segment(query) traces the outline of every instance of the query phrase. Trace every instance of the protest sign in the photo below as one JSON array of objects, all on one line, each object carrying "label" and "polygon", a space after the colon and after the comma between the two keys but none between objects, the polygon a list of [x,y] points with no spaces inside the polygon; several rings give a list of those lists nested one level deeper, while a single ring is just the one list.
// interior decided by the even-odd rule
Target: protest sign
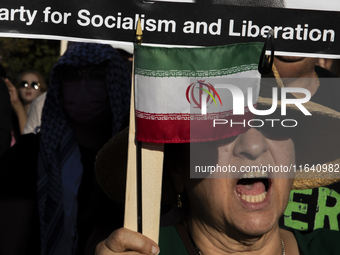
[{"label": "protest sign", "polygon": [[194,3],[162,2],[144,2],[140,0],[111,1],[107,0],[101,0],[94,2],[69,1],[65,4],[58,1],[45,1],[23,2],[19,0],[6,0],[1,2],[0,11],[0,35],[8,37],[35,38],[55,39],[59,40],[100,42],[132,46],[136,22],[140,17],[144,36],[143,43],[168,46],[210,46],[244,42],[264,41],[265,34],[273,28],[276,41],[276,55],[302,55],[312,57],[319,57],[338,58],[340,54],[340,44],[336,43],[340,29],[337,25],[340,18],[339,13],[334,11],[322,11],[298,9],[222,5],[203,2]]}]

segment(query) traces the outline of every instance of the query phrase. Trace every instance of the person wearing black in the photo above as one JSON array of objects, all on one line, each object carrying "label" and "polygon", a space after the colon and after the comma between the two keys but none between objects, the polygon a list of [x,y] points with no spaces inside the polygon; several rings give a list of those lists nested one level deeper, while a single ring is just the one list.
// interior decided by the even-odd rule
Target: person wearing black
[{"label": "person wearing black", "polygon": [[3,210],[0,216],[0,237],[0,254],[51,254],[76,255],[84,254],[85,245],[91,228],[91,215],[96,208],[89,208],[92,193],[96,190],[96,182],[93,170],[94,160],[99,149],[121,129],[129,110],[131,78],[127,67],[117,51],[109,45],[86,43],[73,43],[53,68],[48,91],[42,115],[41,130],[37,135],[33,134],[22,135],[17,142],[0,160],[1,169],[0,174],[0,206]]},{"label": "person wearing black", "polygon": [[11,108],[10,95],[9,95],[7,87],[4,81],[0,77],[0,156],[8,149],[10,148],[11,136],[11,120],[12,122],[11,115],[12,113]]}]

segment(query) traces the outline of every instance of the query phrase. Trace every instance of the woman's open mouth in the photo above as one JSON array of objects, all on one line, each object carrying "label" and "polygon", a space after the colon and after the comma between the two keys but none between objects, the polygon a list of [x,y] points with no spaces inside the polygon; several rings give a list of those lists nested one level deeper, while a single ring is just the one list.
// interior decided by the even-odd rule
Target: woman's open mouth
[{"label": "woman's open mouth", "polygon": [[270,179],[268,179],[268,175],[265,173],[258,172],[254,173],[255,172],[251,172],[243,175],[242,178],[237,181],[236,186],[236,192],[239,197],[243,200],[250,203],[259,203],[265,200],[266,197],[271,183]]}]

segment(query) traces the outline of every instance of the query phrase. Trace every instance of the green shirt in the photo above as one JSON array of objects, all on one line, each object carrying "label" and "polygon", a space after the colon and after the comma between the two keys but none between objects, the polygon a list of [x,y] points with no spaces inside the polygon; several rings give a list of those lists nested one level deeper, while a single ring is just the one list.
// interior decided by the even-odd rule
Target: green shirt
[{"label": "green shirt", "polygon": [[[332,230],[324,229],[318,229],[310,233],[301,232],[294,230],[292,231],[296,238],[301,254],[306,255],[336,255],[340,254],[340,232]],[[166,227],[162,227],[160,231],[159,243],[160,249],[160,255],[186,255],[188,254],[184,245],[175,227],[171,226]]]},{"label": "green shirt", "polygon": [[183,255],[188,254],[184,245],[175,227],[173,226],[168,226],[166,227],[162,227],[160,230],[159,240],[160,254],[158,255]]}]

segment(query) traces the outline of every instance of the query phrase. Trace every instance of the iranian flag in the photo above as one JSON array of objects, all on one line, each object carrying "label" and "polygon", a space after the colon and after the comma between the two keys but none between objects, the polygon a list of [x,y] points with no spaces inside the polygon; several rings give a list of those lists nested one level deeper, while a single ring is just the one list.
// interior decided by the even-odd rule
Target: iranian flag
[{"label": "iranian flag", "polygon": [[223,46],[195,48],[175,48],[153,47],[135,45],[135,96],[136,118],[137,140],[142,142],[163,143],[179,143],[211,141],[237,135],[244,132],[248,129],[247,123],[253,116],[248,107],[248,92],[251,87],[252,106],[256,107],[259,92],[261,76],[258,71],[258,64],[264,43],[243,43]]}]

